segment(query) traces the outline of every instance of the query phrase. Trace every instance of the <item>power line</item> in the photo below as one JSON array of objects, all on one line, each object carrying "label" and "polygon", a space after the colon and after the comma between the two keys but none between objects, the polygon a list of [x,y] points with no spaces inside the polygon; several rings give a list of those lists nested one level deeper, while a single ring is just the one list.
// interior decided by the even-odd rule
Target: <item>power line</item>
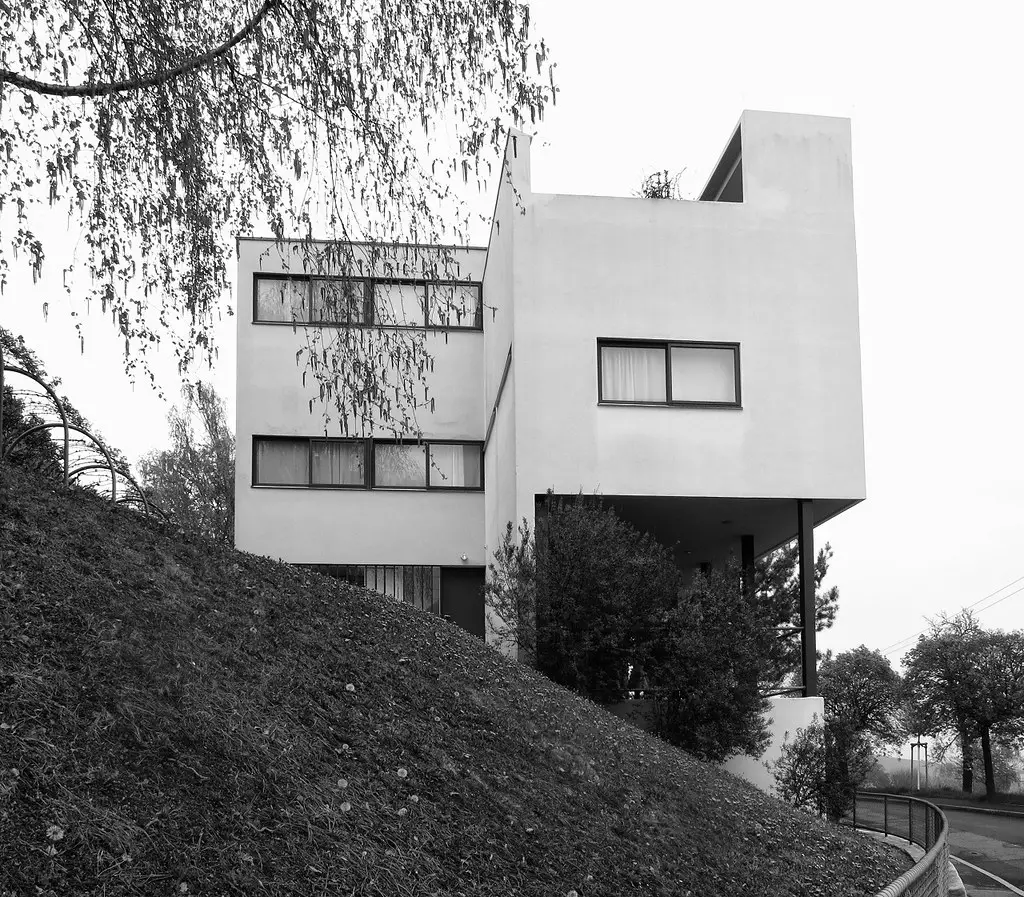
[{"label": "power line", "polygon": [[1019,593],[1024,592],[1024,586],[1023,586],[1003,596],[986,607],[978,609],[978,613],[981,613],[990,609],[1010,597]]},{"label": "power line", "polygon": [[[907,637],[901,639],[887,646],[881,653],[885,656],[907,649],[917,637],[927,632],[927,627]],[[964,608],[964,610],[970,610],[1008,588],[1024,580],[1024,575],[998,588],[994,591]],[[982,613],[1004,600],[1024,590],[1024,585],[1022,587],[1006,595],[984,608],[979,609],[977,613]]]}]

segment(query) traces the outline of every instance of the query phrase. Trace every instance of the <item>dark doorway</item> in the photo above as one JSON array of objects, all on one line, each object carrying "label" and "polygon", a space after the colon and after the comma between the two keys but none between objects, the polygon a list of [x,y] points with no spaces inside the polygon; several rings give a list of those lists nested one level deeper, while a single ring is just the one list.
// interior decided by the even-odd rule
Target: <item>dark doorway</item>
[{"label": "dark doorway", "polygon": [[468,567],[464,568],[441,568],[441,615],[480,638],[484,638],[484,607],[483,590],[485,579],[485,570],[481,567]]}]

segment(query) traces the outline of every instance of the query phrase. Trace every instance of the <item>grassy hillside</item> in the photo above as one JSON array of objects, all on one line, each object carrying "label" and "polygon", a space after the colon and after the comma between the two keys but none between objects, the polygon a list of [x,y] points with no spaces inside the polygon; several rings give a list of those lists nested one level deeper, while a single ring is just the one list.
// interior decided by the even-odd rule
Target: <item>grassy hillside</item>
[{"label": "grassy hillside", "polygon": [[787,809],[747,785],[654,740],[499,655],[444,621],[337,582],[200,541],[81,493],[55,492],[9,467],[0,473],[0,895],[73,895],[82,894],[527,895],[831,895],[872,894],[905,870],[903,856]]}]

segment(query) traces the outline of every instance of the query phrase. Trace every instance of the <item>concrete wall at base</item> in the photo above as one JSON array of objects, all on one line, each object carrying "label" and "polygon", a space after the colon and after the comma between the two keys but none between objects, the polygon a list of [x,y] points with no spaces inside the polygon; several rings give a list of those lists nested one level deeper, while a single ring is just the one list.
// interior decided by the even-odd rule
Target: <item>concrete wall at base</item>
[{"label": "concrete wall at base", "polygon": [[727,771],[747,780],[770,794],[774,783],[772,775],[765,767],[765,763],[772,764],[779,759],[783,743],[787,740],[792,741],[798,729],[806,728],[816,719],[824,718],[824,706],[822,697],[802,698],[775,697],[771,699],[770,724],[771,741],[764,755],[756,759],[747,756],[735,757],[722,764]]}]

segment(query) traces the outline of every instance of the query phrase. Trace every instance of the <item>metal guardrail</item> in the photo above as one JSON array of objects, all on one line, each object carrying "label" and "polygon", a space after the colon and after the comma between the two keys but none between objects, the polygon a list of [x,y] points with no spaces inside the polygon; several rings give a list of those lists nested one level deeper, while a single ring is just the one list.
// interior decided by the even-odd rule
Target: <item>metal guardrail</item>
[{"label": "metal guardrail", "polygon": [[851,812],[840,821],[844,824],[902,838],[924,849],[926,853],[911,869],[880,892],[877,897],[947,897],[949,885],[949,869],[948,824],[941,810],[929,802],[906,795],[857,791]]}]

